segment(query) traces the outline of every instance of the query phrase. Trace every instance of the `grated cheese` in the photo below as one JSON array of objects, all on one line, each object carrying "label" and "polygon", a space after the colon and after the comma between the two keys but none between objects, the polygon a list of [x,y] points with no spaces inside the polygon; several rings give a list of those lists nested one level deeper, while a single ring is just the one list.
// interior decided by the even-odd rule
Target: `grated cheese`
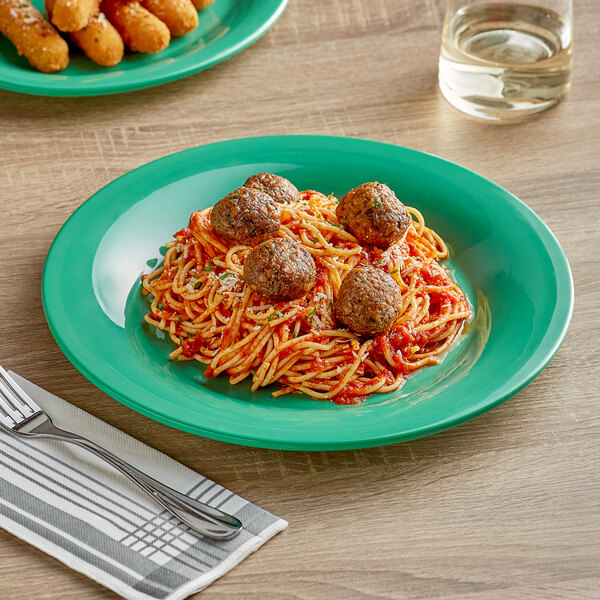
[{"label": "grated cheese", "polygon": [[216,276],[222,290],[230,292],[233,292],[238,290],[241,283],[242,283],[236,273],[230,271],[226,271],[218,276]]}]

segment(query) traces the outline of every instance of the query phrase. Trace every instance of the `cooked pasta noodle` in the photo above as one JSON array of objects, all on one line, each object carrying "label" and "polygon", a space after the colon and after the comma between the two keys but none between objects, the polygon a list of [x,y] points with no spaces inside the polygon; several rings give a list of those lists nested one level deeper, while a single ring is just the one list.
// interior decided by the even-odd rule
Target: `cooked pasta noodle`
[{"label": "cooked pasta noodle", "polygon": [[[274,304],[252,292],[243,279],[244,260],[252,247],[231,244],[214,231],[210,222],[210,208],[192,214],[189,226],[178,232],[168,244],[162,266],[142,278],[143,292],[151,298],[150,310],[145,317],[147,323],[168,333],[175,346],[169,357],[176,360],[195,360],[207,365],[206,376],[217,376],[226,372],[234,385],[250,377],[252,391],[277,383],[273,397],[300,391],[318,400],[331,400],[337,403],[356,403],[375,393],[386,393],[399,389],[410,372],[436,363],[457,337],[471,312],[465,295],[439,262],[448,256],[448,250],[440,236],[427,227],[420,212],[409,207],[413,221],[404,240],[384,250],[361,244],[336,218],[336,198],[311,191],[301,192],[299,202],[282,206],[282,218],[278,236],[298,241],[313,256],[318,271],[315,287],[303,298]],[[343,278],[354,267],[365,262],[387,271],[399,285],[402,293],[400,316],[390,331],[371,339],[366,339],[336,324],[335,303]]]}]

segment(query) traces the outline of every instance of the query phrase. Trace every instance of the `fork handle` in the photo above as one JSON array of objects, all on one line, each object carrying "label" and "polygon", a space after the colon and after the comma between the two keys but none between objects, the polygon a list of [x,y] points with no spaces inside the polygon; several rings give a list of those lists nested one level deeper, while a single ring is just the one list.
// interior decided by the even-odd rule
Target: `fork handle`
[{"label": "fork handle", "polygon": [[103,459],[138,485],[168,511],[194,530],[206,536],[222,540],[231,539],[241,531],[242,525],[238,519],[220,510],[182,494],[149,476],[88,439],[53,426],[57,431],[59,439],[70,442],[83,448]]}]

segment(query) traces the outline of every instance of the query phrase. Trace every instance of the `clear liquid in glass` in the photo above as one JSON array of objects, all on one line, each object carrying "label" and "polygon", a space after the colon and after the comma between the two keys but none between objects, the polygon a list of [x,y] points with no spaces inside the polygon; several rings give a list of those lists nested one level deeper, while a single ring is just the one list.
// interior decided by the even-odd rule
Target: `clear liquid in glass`
[{"label": "clear liquid in glass", "polygon": [[470,4],[456,12],[454,16],[444,27],[439,66],[440,89],[449,102],[466,113],[484,118],[503,121],[516,120],[542,111],[557,103],[569,89],[571,60],[571,25],[555,12],[538,6],[514,3],[493,3]]}]

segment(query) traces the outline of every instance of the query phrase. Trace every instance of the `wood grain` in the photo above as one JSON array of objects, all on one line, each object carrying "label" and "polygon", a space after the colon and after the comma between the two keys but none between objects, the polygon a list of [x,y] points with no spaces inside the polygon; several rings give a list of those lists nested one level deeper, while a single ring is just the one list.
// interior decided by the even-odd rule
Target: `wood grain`
[{"label": "wood grain", "polygon": [[[0,363],[287,519],[291,527],[202,593],[203,600],[385,599],[488,600],[592,600],[600,597],[600,537],[599,416],[600,360],[599,261],[594,252],[600,245],[599,200],[600,63],[597,30],[600,6],[595,0],[575,0],[575,54],[573,87],[566,101],[540,117],[519,125],[496,126],[467,118],[448,105],[437,90],[436,69],[443,1],[397,0],[293,0],[278,24],[259,42],[236,57],[201,74],[154,89],[109,97],[72,99],[35,98],[0,91],[0,325],[2,333]],[[47,249],[60,226],[85,199],[116,177],[155,158],[201,144],[244,136],[293,133],[335,134],[387,141],[436,154],[490,177],[528,203],[552,229],[569,257],[576,285],[575,315],[564,345],[542,375],[509,402],[471,422],[429,438],[384,448],[330,453],[296,453],[245,448],[194,437],[146,419],[110,399],[80,375],[59,351],[45,324],[40,297],[40,278]],[[6,533],[0,532],[0,598],[8,600],[109,600],[117,596]]]}]

